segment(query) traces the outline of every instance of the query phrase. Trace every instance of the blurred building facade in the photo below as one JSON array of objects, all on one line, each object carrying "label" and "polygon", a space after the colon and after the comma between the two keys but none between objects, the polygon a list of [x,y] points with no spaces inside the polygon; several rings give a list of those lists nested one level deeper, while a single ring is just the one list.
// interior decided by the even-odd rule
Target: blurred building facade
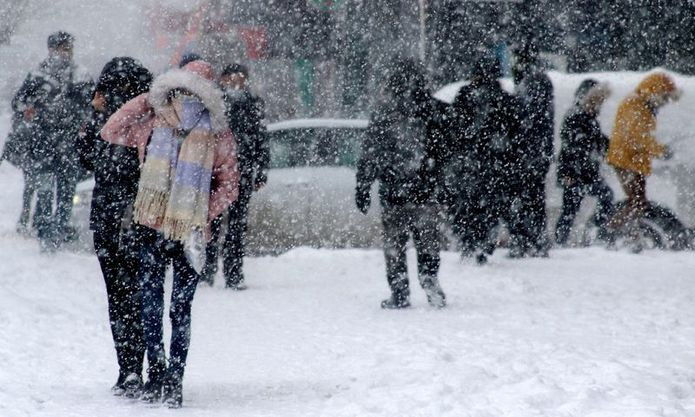
[{"label": "blurred building facade", "polygon": [[[197,52],[220,68],[226,63],[239,62],[251,68],[253,89],[266,99],[269,120],[316,116],[366,116],[375,100],[391,63],[402,57],[422,57],[433,89],[466,77],[470,65],[483,50],[496,52],[507,69],[510,45],[523,41],[533,41],[557,69],[573,72],[631,70],[645,70],[658,66],[686,74],[695,74],[695,3],[691,0],[322,0],[202,0],[194,1],[151,0],[141,3],[151,22],[150,29],[157,52],[172,57],[170,65],[175,65],[177,57],[186,52]],[[26,11],[27,0],[16,0],[0,8],[0,44],[7,42]]]},{"label": "blurred building facade", "polygon": [[[550,58],[554,67],[572,72],[611,70],[644,70],[658,66],[689,74],[695,74],[695,3],[687,0],[656,1],[652,0],[576,0],[560,1],[526,0],[489,1],[458,0],[241,0],[210,0],[204,3],[205,17],[195,42],[189,47],[219,65],[232,61],[246,63],[252,70],[255,89],[268,100],[270,119],[323,115],[365,115],[376,97],[389,63],[406,56],[418,57],[424,54],[430,80],[435,87],[466,77],[469,65],[482,50],[495,50],[506,67],[510,45],[523,41],[532,41]],[[420,29],[424,23],[425,50],[421,52]],[[425,21],[419,19],[421,4],[425,6]]]}]

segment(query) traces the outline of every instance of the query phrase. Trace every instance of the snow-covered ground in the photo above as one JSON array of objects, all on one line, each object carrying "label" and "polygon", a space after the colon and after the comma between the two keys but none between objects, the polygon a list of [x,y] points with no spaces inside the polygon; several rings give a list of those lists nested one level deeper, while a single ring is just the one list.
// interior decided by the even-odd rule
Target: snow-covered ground
[{"label": "snow-covered ground", "polygon": [[199,288],[194,304],[192,343],[184,386],[184,408],[176,412],[110,396],[109,388],[118,373],[107,320],[106,295],[95,256],[60,252],[52,256],[40,256],[36,242],[13,234],[20,204],[21,174],[5,163],[0,170],[0,417],[40,416],[287,416],[618,417],[695,416],[695,257],[691,252],[669,253],[648,251],[640,256],[600,249],[555,250],[549,259],[511,261],[500,251],[484,269],[459,260],[456,254],[444,253],[441,280],[451,304],[441,312],[428,309],[422,290],[413,288],[414,308],[407,311],[381,311],[378,301],[387,294],[382,253],[377,250],[330,250],[296,249],[278,257],[249,258],[246,269],[249,291],[232,294],[219,286]]}]

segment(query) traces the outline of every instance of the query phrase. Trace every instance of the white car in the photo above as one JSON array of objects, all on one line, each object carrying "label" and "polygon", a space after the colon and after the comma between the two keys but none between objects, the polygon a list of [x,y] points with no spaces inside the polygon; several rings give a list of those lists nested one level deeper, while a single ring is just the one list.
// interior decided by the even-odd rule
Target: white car
[{"label": "white car", "polygon": [[354,200],[356,164],[368,122],[362,119],[295,119],[267,125],[270,146],[271,162],[268,184],[252,196],[249,209],[247,244],[248,252],[279,252],[299,246],[339,248],[352,247],[373,247],[379,244],[381,237],[381,229],[378,199],[373,192],[373,206],[367,216],[361,214],[356,208]]}]

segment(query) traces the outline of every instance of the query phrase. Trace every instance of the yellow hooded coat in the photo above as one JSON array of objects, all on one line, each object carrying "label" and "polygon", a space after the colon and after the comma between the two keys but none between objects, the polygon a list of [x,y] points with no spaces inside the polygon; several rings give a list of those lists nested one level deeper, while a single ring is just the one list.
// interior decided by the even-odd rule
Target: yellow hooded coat
[{"label": "yellow hooded coat", "polygon": [[655,73],[648,76],[640,82],[635,92],[622,101],[618,109],[606,158],[608,163],[612,166],[640,173],[646,176],[651,174],[651,163],[653,158],[662,157],[666,151],[666,147],[658,142],[654,136],[656,125],[656,114],[648,107],[648,101],[653,97],[672,94],[676,91],[676,86],[668,75],[661,73]]}]

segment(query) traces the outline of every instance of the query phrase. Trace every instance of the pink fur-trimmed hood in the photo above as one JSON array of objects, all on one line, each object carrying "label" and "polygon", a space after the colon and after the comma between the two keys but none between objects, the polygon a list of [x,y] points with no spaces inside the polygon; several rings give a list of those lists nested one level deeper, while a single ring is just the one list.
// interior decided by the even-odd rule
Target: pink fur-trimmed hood
[{"label": "pink fur-trimmed hood", "polygon": [[203,77],[201,74],[206,74],[197,66],[193,66],[193,64],[205,64],[201,61],[194,61],[182,69],[173,69],[157,77],[154,81],[151,87],[148,98],[149,105],[153,108],[156,114],[160,114],[167,104],[169,93],[175,89],[184,89],[191,93],[200,99],[209,112],[213,131],[216,133],[221,133],[228,129],[227,121],[225,113],[225,106],[223,98],[223,92],[216,86],[214,82]]}]

